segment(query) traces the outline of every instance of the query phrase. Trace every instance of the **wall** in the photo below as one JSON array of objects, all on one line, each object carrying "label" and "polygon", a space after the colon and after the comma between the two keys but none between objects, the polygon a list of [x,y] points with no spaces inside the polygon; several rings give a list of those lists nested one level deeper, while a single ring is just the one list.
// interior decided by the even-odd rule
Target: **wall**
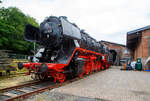
[{"label": "wall", "polygon": [[[130,53],[128,49],[124,46],[117,44],[113,44],[112,42],[112,44],[108,42],[109,43],[106,42],[102,42],[110,49],[112,49],[117,51],[119,55],[120,60],[121,59],[125,57],[130,57]],[[126,51],[128,52],[125,52]]]},{"label": "wall", "polygon": [[143,62],[149,55],[149,49],[148,42],[150,38],[150,29],[147,30],[143,31],[142,32],[141,40],[137,43],[137,46],[134,52],[134,59],[135,61],[137,57],[143,58],[142,59]]}]

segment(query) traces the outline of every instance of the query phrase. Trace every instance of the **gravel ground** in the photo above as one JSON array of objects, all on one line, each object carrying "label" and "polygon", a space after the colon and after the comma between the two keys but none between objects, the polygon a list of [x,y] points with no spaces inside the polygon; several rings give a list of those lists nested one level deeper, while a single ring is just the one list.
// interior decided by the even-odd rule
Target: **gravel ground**
[{"label": "gravel ground", "polygon": [[32,76],[22,75],[18,75],[20,76],[9,78],[7,78],[0,80],[0,89],[4,88],[18,85],[30,82],[32,80],[31,77]]},{"label": "gravel ground", "polygon": [[107,100],[95,98],[91,98],[79,96],[75,96],[70,94],[66,94],[57,92],[47,92],[49,91],[43,93],[30,98],[30,99],[25,100],[28,101],[109,101]]},{"label": "gravel ground", "polygon": [[94,74],[85,78],[74,82],[59,88],[53,89],[53,90],[42,93],[35,96],[30,97],[32,98],[27,99],[27,101],[61,101],[150,101],[150,81],[149,76],[150,78],[150,74],[149,72],[137,71],[122,71],[121,72],[120,67],[114,66],[113,67],[107,70],[100,72]]}]

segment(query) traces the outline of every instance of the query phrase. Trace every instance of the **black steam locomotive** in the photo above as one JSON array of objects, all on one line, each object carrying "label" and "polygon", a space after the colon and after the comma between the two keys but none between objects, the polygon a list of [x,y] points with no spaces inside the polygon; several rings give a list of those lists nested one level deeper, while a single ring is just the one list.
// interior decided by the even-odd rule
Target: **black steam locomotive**
[{"label": "black steam locomotive", "polygon": [[102,44],[98,42],[87,33],[83,30],[80,29],[76,24],[72,23],[69,22],[65,16],[55,17],[57,16],[51,16],[47,18],[40,24],[40,28],[37,28],[31,25],[27,25],[25,29],[25,40],[38,43],[40,47],[36,54],[33,58],[31,63],[23,64],[24,63],[19,63],[18,65],[20,69],[24,67],[25,67],[30,70],[29,71],[29,75],[33,70],[35,74],[35,75],[39,77],[40,78],[44,78],[50,76],[54,78],[56,83],[57,79],[60,82],[64,82],[65,78],[70,74],[78,76],[80,76],[84,74],[88,74],[91,72],[101,70],[109,67],[109,62],[108,64],[109,58],[109,51],[107,47]]}]

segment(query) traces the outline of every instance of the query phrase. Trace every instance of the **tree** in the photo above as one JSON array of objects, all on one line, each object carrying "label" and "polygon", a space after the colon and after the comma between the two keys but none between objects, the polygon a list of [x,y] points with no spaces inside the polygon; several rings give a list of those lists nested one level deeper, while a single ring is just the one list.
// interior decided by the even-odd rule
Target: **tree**
[{"label": "tree", "polygon": [[31,50],[33,50],[33,43],[28,42],[24,40],[24,29],[26,25],[27,24],[31,24],[37,27],[39,27],[39,26],[35,19],[31,17],[28,15],[26,15],[17,8],[16,7],[12,7],[6,8],[2,7],[1,9],[0,7],[0,48],[3,49],[12,50],[18,53],[30,54]]}]

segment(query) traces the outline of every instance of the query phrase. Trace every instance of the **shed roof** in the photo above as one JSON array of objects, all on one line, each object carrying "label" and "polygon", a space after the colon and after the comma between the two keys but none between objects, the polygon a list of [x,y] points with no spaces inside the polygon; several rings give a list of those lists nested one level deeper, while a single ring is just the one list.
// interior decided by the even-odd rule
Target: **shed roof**
[{"label": "shed roof", "polygon": [[132,34],[145,30],[150,29],[150,25],[143,27],[138,29],[127,32],[127,34]]},{"label": "shed roof", "polygon": [[127,46],[122,44],[111,42],[102,40],[99,42],[106,43],[112,44],[124,47],[125,47]]}]

